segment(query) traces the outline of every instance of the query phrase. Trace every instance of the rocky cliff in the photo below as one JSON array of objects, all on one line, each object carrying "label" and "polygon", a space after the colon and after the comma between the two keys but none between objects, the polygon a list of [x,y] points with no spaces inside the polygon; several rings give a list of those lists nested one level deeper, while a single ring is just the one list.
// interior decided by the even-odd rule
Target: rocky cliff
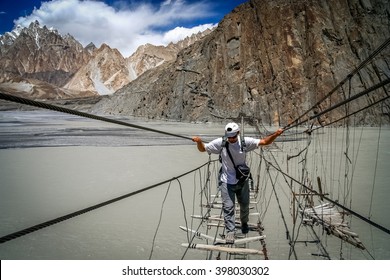
[{"label": "rocky cliff", "polygon": [[[241,114],[253,117],[267,124],[276,125],[285,125],[324,97],[379,46],[390,37],[390,5],[388,0],[339,0],[297,1],[281,0],[275,1],[251,0],[236,8],[222,20],[216,30],[179,53],[176,60],[162,65],[145,73],[117,92],[116,96],[102,100],[95,108],[94,112],[130,115],[191,121],[209,121],[224,118],[235,118]],[[355,76],[348,85],[335,93],[332,98],[321,104],[317,110],[321,110],[344,99],[346,95],[359,92],[390,76],[390,69],[389,47],[369,65]],[[388,109],[384,113],[383,108],[365,111],[360,117],[359,123],[373,123],[382,114],[388,114]],[[344,114],[335,112],[332,116],[322,116],[328,121]],[[360,102],[364,104],[375,101],[373,96]]]}]

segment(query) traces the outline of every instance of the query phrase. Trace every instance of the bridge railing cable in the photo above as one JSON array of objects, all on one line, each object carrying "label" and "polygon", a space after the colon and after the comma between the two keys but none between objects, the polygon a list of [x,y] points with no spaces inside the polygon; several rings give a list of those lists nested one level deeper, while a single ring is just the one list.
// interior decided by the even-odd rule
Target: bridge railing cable
[{"label": "bridge railing cable", "polygon": [[[293,125],[289,125],[285,127],[285,130],[291,129],[295,127],[299,126],[311,120],[316,119],[327,113],[336,109],[363,96],[367,95],[372,92],[376,90],[389,84],[390,82],[390,78],[387,79],[369,88],[342,101],[322,111],[299,122],[297,122]],[[387,99],[389,97],[387,96],[379,101],[381,101],[381,102]],[[370,105],[363,108],[366,109],[372,106]],[[360,109],[359,112],[361,111]]]},{"label": "bridge railing cable", "polygon": [[64,221],[97,209],[130,197],[135,195],[152,189],[170,182],[177,179],[185,176],[209,164],[209,161],[200,166],[184,173],[180,175],[152,185],[129,193],[106,201],[83,209],[79,210],[57,218],[32,226],[4,236],[0,238],[0,244],[4,243],[9,241],[23,236],[39,230]]},{"label": "bridge railing cable", "polygon": [[387,228],[375,222],[368,218],[367,218],[353,210],[327,197],[322,195],[308,186],[299,181],[283,171],[272,163],[268,161],[265,159],[267,163],[268,164],[276,170],[296,183],[300,185],[312,194],[320,196],[325,200],[337,206],[350,213],[356,217],[371,225],[384,232],[388,234],[390,234],[390,229]]},{"label": "bridge railing cable", "polygon": [[65,113],[87,118],[106,122],[115,124],[134,128],[153,132],[181,138],[189,140],[192,140],[192,137],[180,135],[164,131],[150,128],[134,124],[119,120],[96,115],[67,108],[59,106],[25,98],[1,92],[0,93],[0,99],[17,103],[27,105],[33,106],[39,108]]},{"label": "bridge railing cable", "polygon": [[301,121],[302,118],[310,112],[316,108],[323,102],[327,99],[343,86],[346,82],[351,80],[351,78],[355,75],[369,63],[380,53],[386,48],[390,45],[390,38],[389,38],[373,52],[362,62],[352,71],[339,83],[328,93],[321,99],[299,116],[293,121],[290,122],[285,128],[285,129],[289,129],[293,127],[295,127],[309,120],[310,119],[306,119],[303,121]]}]

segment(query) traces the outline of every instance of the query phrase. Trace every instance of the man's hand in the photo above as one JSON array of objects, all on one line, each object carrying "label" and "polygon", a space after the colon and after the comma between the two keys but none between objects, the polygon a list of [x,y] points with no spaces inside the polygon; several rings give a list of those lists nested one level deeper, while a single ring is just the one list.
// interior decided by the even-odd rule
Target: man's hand
[{"label": "man's hand", "polygon": [[201,138],[197,136],[193,137],[192,136],[192,141],[197,143],[197,147],[200,152],[205,152],[206,150]]},{"label": "man's hand", "polygon": [[278,137],[280,135],[284,132],[283,128],[279,128],[275,133]]},{"label": "man's hand", "polygon": [[202,143],[202,139],[200,137],[196,136],[194,136],[193,138],[192,136],[192,141],[198,143]]},{"label": "man's hand", "polygon": [[281,128],[280,127],[277,131],[270,135],[260,140],[259,145],[268,145],[272,143],[278,136],[282,134],[284,130]]}]

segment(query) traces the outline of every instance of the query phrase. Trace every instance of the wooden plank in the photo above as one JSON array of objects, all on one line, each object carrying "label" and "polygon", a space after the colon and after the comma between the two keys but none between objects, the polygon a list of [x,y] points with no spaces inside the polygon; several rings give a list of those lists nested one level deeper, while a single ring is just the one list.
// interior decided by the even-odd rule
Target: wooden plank
[{"label": "wooden plank", "polygon": [[195,236],[204,238],[209,240],[213,242],[222,243],[226,242],[225,241],[225,240],[213,237],[202,233],[185,227],[181,226],[180,225],[180,229],[181,229],[188,232],[192,232]]},{"label": "wooden plank", "polygon": [[[207,226],[219,227],[223,227],[224,226],[224,222],[222,220],[221,222],[217,224],[218,223],[207,223]],[[258,227],[258,225],[256,224],[248,223],[249,229],[253,231],[257,231]],[[236,225],[241,225],[239,224],[241,223],[236,221]]]},{"label": "wooden plank", "polygon": [[[223,204],[223,202],[218,200],[219,201],[214,201],[209,204],[215,205],[219,205]],[[259,201],[251,200],[248,202],[251,204],[257,204],[258,202]]]},{"label": "wooden plank", "polygon": [[240,239],[236,239],[234,244],[242,244],[246,243],[253,242],[265,239],[266,237],[266,235],[260,235],[262,236],[258,235],[260,236],[249,237]]},{"label": "wooden plank", "polygon": [[[222,209],[222,205],[214,204],[203,204],[202,207],[209,208],[218,209]],[[236,205],[235,210],[239,210],[239,205]],[[254,209],[254,206],[249,206],[249,209]]]},{"label": "wooden plank", "polygon": [[243,248],[235,248],[219,246],[214,245],[200,244],[194,244],[182,243],[181,246],[188,248],[202,250],[211,251],[215,251],[224,252],[232,254],[242,254],[259,255],[263,255],[263,252],[259,250]]},{"label": "wooden plank", "polygon": [[[198,231],[184,227],[185,226],[182,226],[178,227],[184,231],[191,232],[195,235],[195,236],[200,237],[207,239],[211,241],[215,244],[226,244],[226,243],[224,239],[216,238],[212,236],[204,234]],[[259,241],[260,240],[265,239],[266,236],[264,235],[261,236],[249,237],[235,240],[234,244],[243,244],[251,242]]]},{"label": "wooden plank", "polygon": [[[260,236],[248,237],[247,238],[235,239],[234,245],[240,245],[265,239],[266,236],[264,235]],[[226,244],[225,240],[222,240],[222,242],[215,242],[214,245],[226,245]]]},{"label": "wooden plank", "polygon": [[223,216],[219,215],[214,215],[203,217],[205,216],[197,215],[191,215],[191,217],[197,219],[212,220],[219,220],[223,219]]}]

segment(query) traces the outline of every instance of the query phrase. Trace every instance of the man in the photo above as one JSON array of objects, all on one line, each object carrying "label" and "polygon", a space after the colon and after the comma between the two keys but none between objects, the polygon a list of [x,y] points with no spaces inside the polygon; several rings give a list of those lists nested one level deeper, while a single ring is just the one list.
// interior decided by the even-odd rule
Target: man
[{"label": "man", "polygon": [[274,133],[262,139],[257,139],[249,137],[245,137],[244,146],[239,135],[240,131],[240,127],[235,123],[228,123],[225,128],[225,139],[222,137],[216,139],[205,145],[201,138],[196,136],[191,139],[197,143],[197,147],[200,152],[207,152],[210,154],[220,154],[222,168],[219,177],[219,188],[221,192],[226,233],[225,241],[229,244],[234,243],[235,235],[235,194],[240,205],[240,210],[241,230],[243,234],[247,234],[249,230],[248,226],[249,214],[249,180],[247,179],[242,182],[237,179],[236,172],[236,167],[245,164],[246,157],[246,153],[256,149],[258,146],[271,144],[277,137],[284,132],[281,128]]}]

